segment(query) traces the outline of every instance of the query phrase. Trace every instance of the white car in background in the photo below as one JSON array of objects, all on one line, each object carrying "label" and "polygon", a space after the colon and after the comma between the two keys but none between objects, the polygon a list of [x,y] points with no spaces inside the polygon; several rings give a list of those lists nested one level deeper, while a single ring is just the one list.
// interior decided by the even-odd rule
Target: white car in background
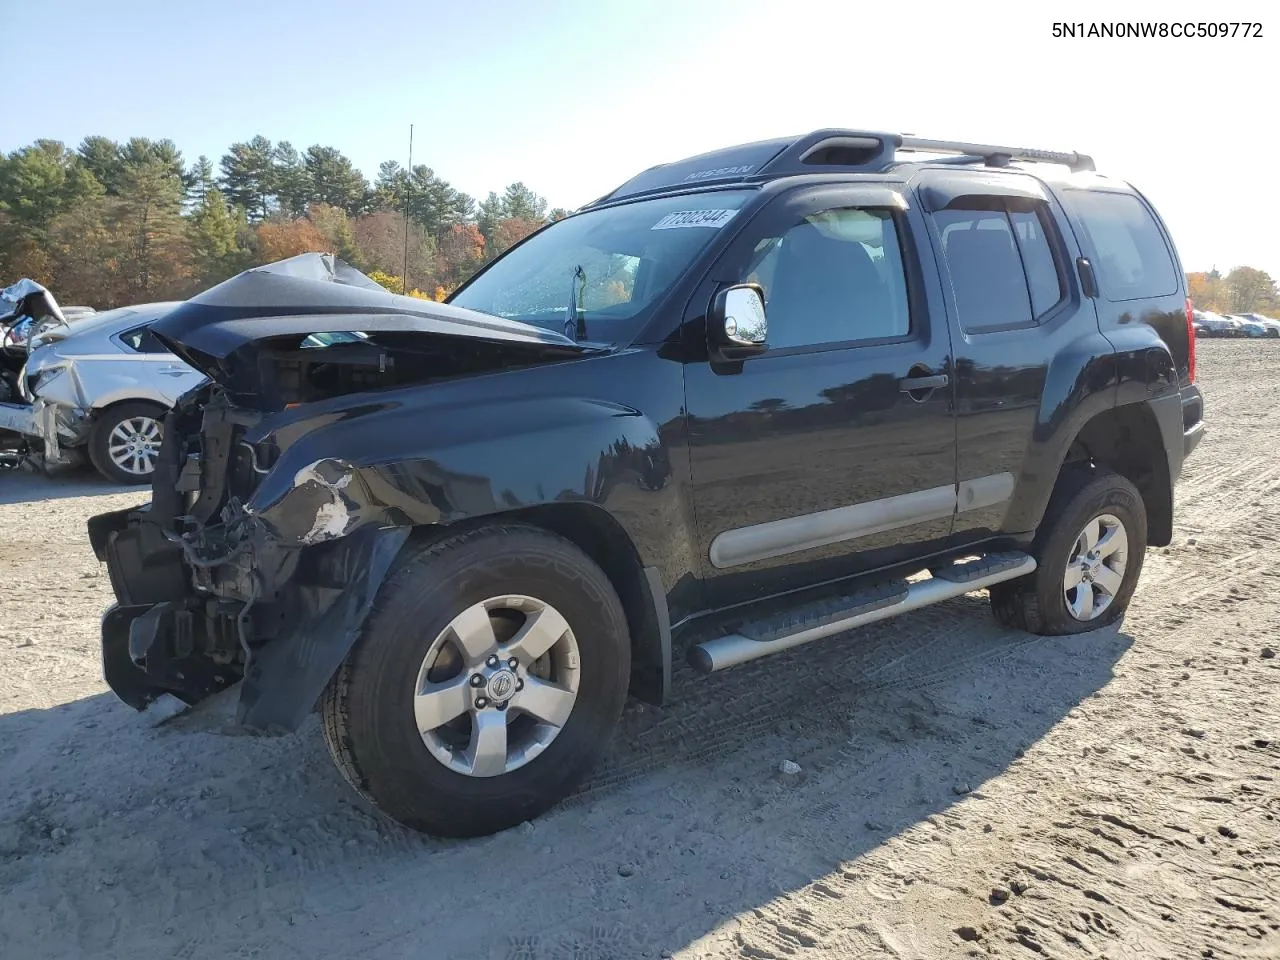
[{"label": "white car in background", "polygon": [[16,430],[42,443],[47,459],[60,460],[66,450],[83,450],[101,475],[117,483],[149,483],[158,456],[165,415],[180,396],[205,378],[170,352],[151,334],[150,326],[180,302],[162,302],[121,308],[91,315],[67,327],[54,328],[32,337],[30,354],[18,385],[25,403],[0,403],[0,429]]}]

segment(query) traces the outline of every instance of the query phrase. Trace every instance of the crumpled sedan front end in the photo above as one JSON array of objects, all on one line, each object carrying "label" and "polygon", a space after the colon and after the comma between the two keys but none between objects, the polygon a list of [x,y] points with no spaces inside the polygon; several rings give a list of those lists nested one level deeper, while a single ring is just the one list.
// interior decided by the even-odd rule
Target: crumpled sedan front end
[{"label": "crumpled sedan front end", "polygon": [[74,356],[64,356],[51,344],[41,347],[32,353],[19,378],[19,388],[25,401],[30,404],[32,412],[32,434],[42,442],[44,455],[47,460],[60,460],[62,448],[84,445],[91,427],[92,400],[87,385],[83,382]]}]

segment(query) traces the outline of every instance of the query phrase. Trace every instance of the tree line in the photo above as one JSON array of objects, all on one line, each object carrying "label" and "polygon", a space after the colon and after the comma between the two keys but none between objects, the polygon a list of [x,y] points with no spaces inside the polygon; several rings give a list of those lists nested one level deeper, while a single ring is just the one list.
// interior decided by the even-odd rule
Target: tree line
[{"label": "tree line", "polygon": [[548,221],[568,214],[564,209],[548,210],[546,200],[518,181],[478,202],[420,164],[408,170],[396,161],[383,162],[372,185],[340,150],[319,144],[300,151],[287,141],[275,143],[262,136],[231,145],[216,165],[204,155],[187,165],[173,141],[135,137],[123,143],[92,135],[73,148],[45,138],[0,157],[0,284],[28,276],[51,288],[60,302],[107,307],[157,300],[186,298],[250,267],[310,251],[333,252],[396,292],[403,292],[407,235],[409,293],[440,299],[482,265]]},{"label": "tree line", "polygon": [[[173,141],[135,137],[123,143],[90,135],[74,149],[45,138],[0,157],[0,285],[25,276],[43,282],[63,302],[108,307],[151,300],[184,298],[253,266],[310,251],[334,252],[395,292],[403,292],[407,232],[409,293],[440,299],[481,266],[548,221],[567,215],[518,181],[478,202],[420,164],[410,170],[393,160],[381,163],[373,184],[336,148],[316,144],[301,152],[286,140],[275,143],[263,136],[232,144],[216,165],[204,155],[187,165]],[[1273,279],[1263,271],[1242,265],[1221,276],[1217,271],[1187,274],[1190,294],[1197,308],[1218,312],[1280,314],[1280,294]]]},{"label": "tree line", "polygon": [[1258,313],[1267,316],[1280,318],[1280,290],[1267,272],[1252,267],[1241,266],[1233,269],[1224,276],[1217,270],[1187,274],[1189,294],[1196,309],[1222,314]]}]

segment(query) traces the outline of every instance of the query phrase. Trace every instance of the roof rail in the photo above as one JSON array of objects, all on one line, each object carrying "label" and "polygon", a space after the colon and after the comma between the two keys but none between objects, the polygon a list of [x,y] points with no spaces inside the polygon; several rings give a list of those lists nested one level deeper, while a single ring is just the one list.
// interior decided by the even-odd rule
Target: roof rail
[{"label": "roof rail", "polygon": [[1013,160],[1064,164],[1073,172],[1090,171],[1095,170],[1094,160],[1089,156],[1075,152],[1065,152],[940,140],[903,136],[899,150],[951,154],[980,159],[990,166],[1002,166]]}]

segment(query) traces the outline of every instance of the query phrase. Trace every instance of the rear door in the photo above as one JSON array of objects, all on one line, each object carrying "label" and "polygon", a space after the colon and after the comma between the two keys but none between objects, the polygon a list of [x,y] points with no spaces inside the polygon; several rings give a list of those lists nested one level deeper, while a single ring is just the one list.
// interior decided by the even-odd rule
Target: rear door
[{"label": "rear door", "polygon": [[719,607],[940,550],[950,534],[955,501],[955,431],[951,402],[949,338],[943,318],[929,308],[938,304],[936,280],[929,289],[913,243],[924,228],[898,186],[846,184],[803,189],[778,197],[750,222],[718,262],[691,311],[700,315],[717,285],[754,280],[765,286],[769,350],[738,364],[697,363],[686,368],[686,395],[691,434],[691,464],[700,551],[712,604]]},{"label": "rear door", "polygon": [[1077,255],[1055,200],[1037,179],[1019,174],[970,171],[924,171],[915,182],[929,224],[930,236],[946,286],[954,349],[957,432],[958,509],[954,531],[958,542],[979,540],[1000,533],[1027,533],[1039,518],[1017,516],[1014,495],[1019,483],[1055,476],[1058,464],[1040,459],[1045,439],[1081,394],[1105,388],[1106,384],[1079,382],[1079,366],[1070,362],[1053,363],[1058,357],[1110,355],[1112,349],[1100,335],[1092,301],[1082,296],[1071,266]]}]

